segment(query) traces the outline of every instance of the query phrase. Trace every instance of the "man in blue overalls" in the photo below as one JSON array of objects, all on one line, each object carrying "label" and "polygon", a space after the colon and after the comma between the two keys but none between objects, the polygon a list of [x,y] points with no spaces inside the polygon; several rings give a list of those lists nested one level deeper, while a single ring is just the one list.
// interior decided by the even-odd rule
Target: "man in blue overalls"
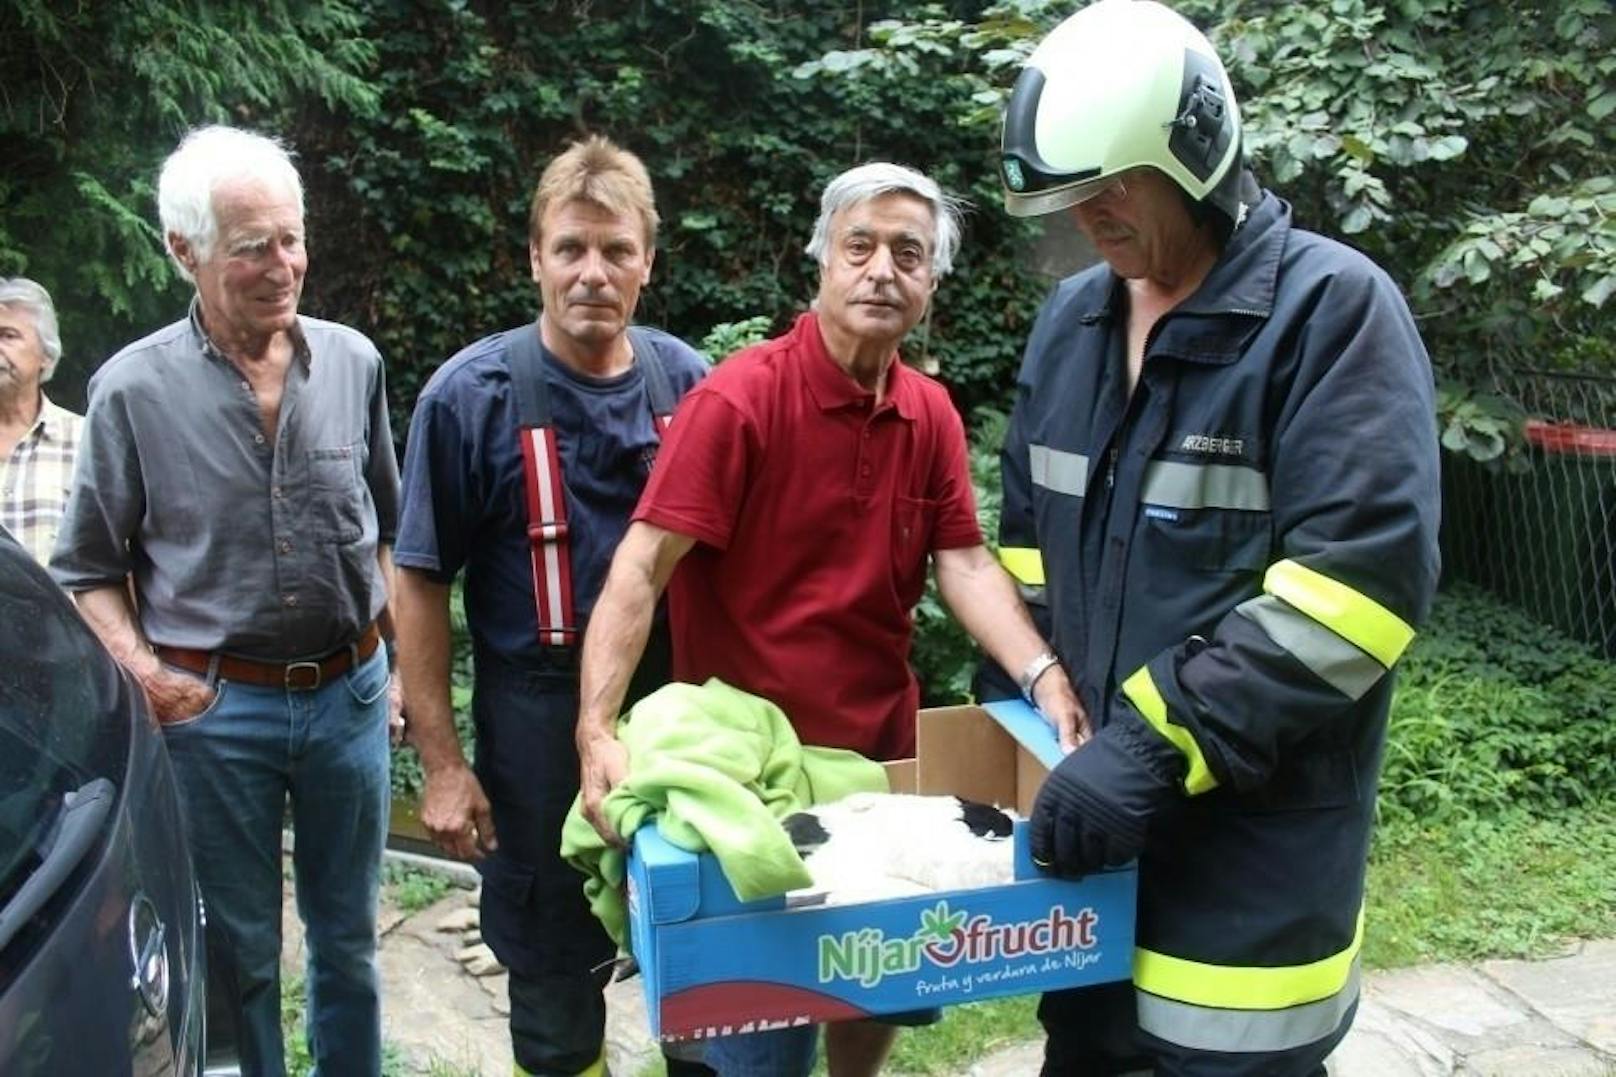
[{"label": "man in blue overalls", "polygon": [[[579,788],[573,729],[578,707],[577,646],[610,560],[649,473],[673,402],[705,374],[707,362],[689,346],[664,332],[629,327],[640,291],[652,272],[657,218],[649,177],[640,159],[599,137],[575,145],[548,165],[535,190],[530,221],[530,260],[544,307],[538,321],[473,343],[440,367],[419,396],[408,439],[397,563],[400,567],[399,644],[411,738],[427,777],[420,818],[436,843],[452,855],[477,861],[482,877],[482,936],[509,971],[511,1044],[519,1073],[564,1075],[603,1073],[604,985],[613,947],[583,901],[582,878],[558,857],[561,823]],[[450,585],[465,568],[465,610],[474,648],[476,763],[468,768],[455,734],[450,696]],[[634,697],[668,679],[666,634],[637,669]],[[670,1060],[669,1074],[711,1072]]]}]

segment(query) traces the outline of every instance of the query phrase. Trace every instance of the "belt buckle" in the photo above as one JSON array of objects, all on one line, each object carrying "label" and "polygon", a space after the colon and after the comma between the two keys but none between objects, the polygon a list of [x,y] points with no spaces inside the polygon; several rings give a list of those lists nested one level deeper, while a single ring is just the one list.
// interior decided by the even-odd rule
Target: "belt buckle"
[{"label": "belt buckle", "polygon": [[[301,661],[287,664],[284,669],[283,683],[286,690],[312,691],[320,688],[323,677],[321,663],[313,661]],[[312,671],[312,679],[309,684],[296,683],[299,679],[294,673],[303,670]]]}]

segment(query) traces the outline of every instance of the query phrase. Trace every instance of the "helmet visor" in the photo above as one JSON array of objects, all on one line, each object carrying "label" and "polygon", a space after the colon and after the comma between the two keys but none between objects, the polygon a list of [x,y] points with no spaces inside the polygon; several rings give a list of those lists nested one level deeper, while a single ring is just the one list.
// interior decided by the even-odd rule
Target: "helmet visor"
[{"label": "helmet visor", "polygon": [[1057,188],[1034,192],[1016,192],[1006,187],[1005,196],[1006,211],[1013,216],[1035,216],[1059,211],[1099,198],[1127,198],[1127,188],[1120,173],[1084,181]]}]

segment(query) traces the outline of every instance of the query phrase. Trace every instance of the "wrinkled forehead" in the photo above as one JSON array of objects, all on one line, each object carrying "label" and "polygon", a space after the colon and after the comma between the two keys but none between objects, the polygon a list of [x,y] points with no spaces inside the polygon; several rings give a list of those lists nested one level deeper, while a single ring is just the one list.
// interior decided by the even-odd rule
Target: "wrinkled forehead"
[{"label": "wrinkled forehead", "polygon": [[271,231],[289,228],[300,231],[303,224],[303,213],[296,192],[272,181],[250,176],[223,180],[213,188],[211,202],[216,225],[221,233],[236,231]]},{"label": "wrinkled forehead", "polygon": [[919,243],[930,253],[936,240],[936,219],[930,203],[917,195],[901,191],[887,193],[846,206],[835,214],[831,222],[830,231],[836,238],[862,237],[891,242],[906,242]]}]

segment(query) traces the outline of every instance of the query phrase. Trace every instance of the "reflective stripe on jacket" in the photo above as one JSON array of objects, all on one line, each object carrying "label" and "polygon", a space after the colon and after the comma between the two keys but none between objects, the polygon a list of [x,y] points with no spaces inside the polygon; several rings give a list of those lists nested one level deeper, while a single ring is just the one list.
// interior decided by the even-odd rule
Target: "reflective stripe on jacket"
[{"label": "reflective stripe on jacket", "polygon": [[1127,319],[1124,286],[1102,265],[1063,282],[1042,310],[1029,342],[1004,455],[1003,562],[1024,586],[1044,588],[1057,648],[1097,723],[1130,707],[1185,756],[1184,799],[1153,821],[1141,868],[1136,981],[1141,1027],[1176,1044],[1220,1051],[1279,1050],[1328,1036],[1356,998],[1364,868],[1395,664],[1427,612],[1437,577],[1438,461],[1430,365],[1402,295],[1384,273],[1350,248],[1289,226],[1289,206],[1266,193],[1198,290],[1152,329],[1139,382],[1130,399],[1124,373]]}]

